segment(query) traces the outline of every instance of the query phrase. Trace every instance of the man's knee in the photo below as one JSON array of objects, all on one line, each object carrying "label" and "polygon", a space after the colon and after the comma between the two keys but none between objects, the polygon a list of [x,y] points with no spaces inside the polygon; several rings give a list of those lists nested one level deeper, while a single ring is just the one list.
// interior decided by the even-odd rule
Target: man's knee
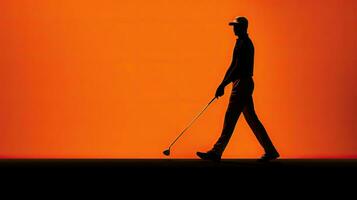
[{"label": "man's knee", "polygon": [[255,113],[254,109],[245,108],[243,111],[243,114],[248,123],[252,122],[250,123],[252,123],[258,120],[256,113]]}]

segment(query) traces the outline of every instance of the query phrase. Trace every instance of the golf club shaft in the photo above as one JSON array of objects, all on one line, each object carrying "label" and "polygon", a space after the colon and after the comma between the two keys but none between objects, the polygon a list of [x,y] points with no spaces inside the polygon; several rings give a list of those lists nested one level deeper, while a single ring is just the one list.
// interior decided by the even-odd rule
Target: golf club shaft
[{"label": "golf club shaft", "polygon": [[191,126],[200,116],[208,107],[216,98],[215,96],[203,109],[189,124],[179,135],[171,144],[169,147],[169,150],[173,144],[174,145],[176,141],[180,138],[187,129],[191,127]]}]

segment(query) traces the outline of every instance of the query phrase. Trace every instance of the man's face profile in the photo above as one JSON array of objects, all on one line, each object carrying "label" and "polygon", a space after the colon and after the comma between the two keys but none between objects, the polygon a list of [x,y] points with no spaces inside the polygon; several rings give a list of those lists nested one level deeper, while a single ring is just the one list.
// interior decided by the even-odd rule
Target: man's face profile
[{"label": "man's face profile", "polygon": [[239,36],[239,33],[241,29],[240,29],[239,25],[235,25],[233,26],[234,34],[237,36]]}]

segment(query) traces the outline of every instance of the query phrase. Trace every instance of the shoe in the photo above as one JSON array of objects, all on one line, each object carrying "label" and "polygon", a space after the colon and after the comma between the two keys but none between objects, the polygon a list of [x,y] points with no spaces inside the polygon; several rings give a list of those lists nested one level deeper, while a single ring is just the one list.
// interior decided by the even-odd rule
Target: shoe
[{"label": "shoe", "polygon": [[273,152],[275,153],[266,153],[259,159],[258,160],[258,161],[267,162],[269,161],[278,159],[280,156],[278,152]]},{"label": "shoe", "polygon": [[207,160],[215,162],[219,162],[221,159],[221,155],[219,153],[212,151],[208,151],[207,153],[201,152],[197,152],[196,155],[203,160]]}]

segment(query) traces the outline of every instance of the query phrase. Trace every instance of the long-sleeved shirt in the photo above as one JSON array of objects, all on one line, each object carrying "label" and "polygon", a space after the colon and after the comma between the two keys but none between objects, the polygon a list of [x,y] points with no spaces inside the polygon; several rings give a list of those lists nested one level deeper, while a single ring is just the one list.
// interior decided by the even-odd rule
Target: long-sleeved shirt
[{"label": "long-sleeved shirt", "polygon": [[242,36],[237,39],[233,53],[233,56],[231,64],[225,75],[224,79],[222,82],[223,85],[227,85],[231,82],[241,78],[254,76],[253,75],[254,57],[254,46],[250,38],[249,38],[247,34],[246,36]]}]

